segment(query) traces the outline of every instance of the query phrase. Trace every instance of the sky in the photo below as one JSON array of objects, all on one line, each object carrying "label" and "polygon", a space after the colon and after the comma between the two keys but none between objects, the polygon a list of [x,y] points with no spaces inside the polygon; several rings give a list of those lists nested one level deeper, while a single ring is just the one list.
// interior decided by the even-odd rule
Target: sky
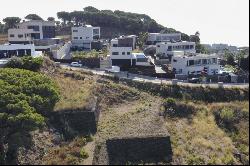
[{"label": "sky", "polygon": [[200,36],[202,44],[224,43],[239,46],[249,46],[249,0],[155,0],[151,1],[147,0],[1,0],[0,13],[0,20],[6,17],[13,16],[17,16],[23,18],[28,14],[34,13],[39,15],[45,19],[50,16],[56,17],[56,13],[59,11],[66,11],[83,10],[84,7],[91,6],[95,7],[99,9],[120,10],[128,12],[132,12],[146,14],[157,21],[161,25],[172,28],[190,35],[194,34],[198,30],[202,36]]}]

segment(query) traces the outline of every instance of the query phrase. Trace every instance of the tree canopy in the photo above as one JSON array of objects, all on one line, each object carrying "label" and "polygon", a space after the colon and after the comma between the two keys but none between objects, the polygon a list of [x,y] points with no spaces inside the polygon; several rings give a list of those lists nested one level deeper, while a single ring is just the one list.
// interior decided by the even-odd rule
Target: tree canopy
[{"label": "tree canopy", "polygon": [[21,19],[22,18],[16,17],[7,17],[3,19],[3,23],[4,22],[7,29],[9,28],[13,28],[17,25],[16,24],[20,23]]},{"label": "tree canopy", "polygon": [[36,14],[30,14],[26,16],[25,19],[30,20],[43,20],[41,17]]}]

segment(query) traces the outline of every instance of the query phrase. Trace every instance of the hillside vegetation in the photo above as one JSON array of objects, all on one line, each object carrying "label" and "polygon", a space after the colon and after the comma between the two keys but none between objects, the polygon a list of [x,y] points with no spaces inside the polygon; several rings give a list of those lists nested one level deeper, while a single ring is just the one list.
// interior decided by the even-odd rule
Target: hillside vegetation
[{"label": "hillside vegetation", "polygon": [[[92,164],[92,159],[101,164],[105,160],[103,148],[103,143],[108,139],[115,137],[146,135],[152,134],[156,135],[161,133],[170,134],[173,155],[171,164],[249,164],[249,105],[248,96],[249,90],[231,89],[190,88],[175,86],[163,86],[144,83],[119,82],[117,79],[94,75],[90,72],[65,70],[55,67],[51,61],[45,59],[39,73],[18,69],[0,69],[0,97],[1,146],[1,163],[14,163],[13,159],[18,158],[19,163],[58,164]],[[101,113],[98,125],[98,131],[93,137],[79,134],[76,138],[68,140],[64,139],[63,134],[53,128],[47,120],[50,111],[73,110],[82,110],[87,107],[96,96],[99,100]],[[31,137],[23,136],[23,126],[27,134],[35,129],[47,123],[47,129],[38,130]],[[15,149],[23,144],[28,144],[35,142],[20,153],[15,153]],[[11,126],[3,126],[13,124],[18,130],[6,137],[3,131],[11,131]],[[99,151],[93,155],[95,145]],[[29,129],[26,124],[35,128]],[[9,150],[5,148],[8,143]]]},{"label": "hillside vegetation", "polygon": [[21,139],[26,139],[25,135],[31,131],[44,126],[46,121],[45,117],[51,111],[53,111],[55,103],[58,101],[59,97],[58,89],[57,88],[53,81],[50,80],[47,76],[29,71],[25,70],[17,69],[0,69],[0,126],[0,163],[11,163],[15,164],[17,156],[16,151],[19,146],[23,146],[28,143]]},{"label": "hillside vegetation", "polygon": [[[61,19],[64,23],[62,27],[58,29],[58,33],[63,32],[61,33],[70,32],[67,26],[71,26],[73,24],[77,25],[81,23],[89,24],[93,26],[97,26],[101,27],[101,34],[103,38],[111,38],[116,36],[130,34],[134,34],[139,35],[140,32],[153,32],[157,33],[161,31],[167,33],[178,32],[174,29],[165,27],[159,24],[153,19],[149,16],[145,14],[132,13],[116,10],[115,11],[109,10],[99,10],[93,7],[89,6],[90,7],[86,7],[81,11],[66,12],[62,11],[57,13],[58,18]],[[183,33],[183,40],[187,40],[189,39],[188,35]]]}]

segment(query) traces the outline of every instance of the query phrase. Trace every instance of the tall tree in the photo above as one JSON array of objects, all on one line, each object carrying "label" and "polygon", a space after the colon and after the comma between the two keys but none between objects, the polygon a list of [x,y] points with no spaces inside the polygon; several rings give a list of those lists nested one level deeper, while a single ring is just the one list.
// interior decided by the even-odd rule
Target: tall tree
[{"label": "tall tree", "polygon": [[143,49],[143,47],[145,44],[148,38],[148,33],[147,32],[143,33],[145,32],[141,32],[139,35],[137,42],[137,46],[138,45],[140,49]]},{"label": "tall tree", "polygon": [[49,17],[48,16],[47,21],[55,21],[55,18],[53,17]]},{"label": "tall tree", "polygon": [[99,10],[97,8],[90,6],[86,7],[83,9],[85,12],[99,12]]},{"label": "tall tree", "polygon": [[25,19],[30,20],[43,20],[41,17],[36,14],[30,14],[26,16]]},{"label": "tall tree", "polygon": [[20,23],[21,19],[22,18],[16,17],[7,17],[3,19],[3,23],[4,22],[7,29],[12,28],[13,28],[17,25],[16,24]]},{"label": "tall tree", "polygon": [[58,19],[61,19],[63,22],[65,26],[67,21],[71,21],[71,16],[69,12],[61,11],[63,12],[58,12],[57,15]]}]

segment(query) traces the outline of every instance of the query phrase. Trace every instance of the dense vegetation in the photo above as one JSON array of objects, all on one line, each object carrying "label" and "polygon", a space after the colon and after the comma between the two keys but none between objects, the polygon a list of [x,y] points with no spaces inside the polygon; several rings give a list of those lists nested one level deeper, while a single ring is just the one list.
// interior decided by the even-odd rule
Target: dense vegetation
[{"label": "dense vegetation", "polygon": [[[6,68],[0,70],[0,142],[0,163],[3,164],[6,162],[9,163],[15,163],[16,156],[16,151],[17,147],[28,143],[22,140],[23,136],[29,132],[39,127],[43,126],[45,122],[45,118],[54,107],[59,98],[59,94],[55,85],[49,78],[41,74],[35,73],[27,70],[15,69],[10,69]],[[6,149],[3,145],[8,145]]]},{"label": "dense vegetation", "polygon": [[39,70],[41,67],[43,63],[43,58],[39,57],[38,58],[34,58],[30,56],[25,56],[27,57],[18,58],[20,57],[13,57],[6,65],[7,68],[16,68],[29,70],[34,71],[39,71]]}]

